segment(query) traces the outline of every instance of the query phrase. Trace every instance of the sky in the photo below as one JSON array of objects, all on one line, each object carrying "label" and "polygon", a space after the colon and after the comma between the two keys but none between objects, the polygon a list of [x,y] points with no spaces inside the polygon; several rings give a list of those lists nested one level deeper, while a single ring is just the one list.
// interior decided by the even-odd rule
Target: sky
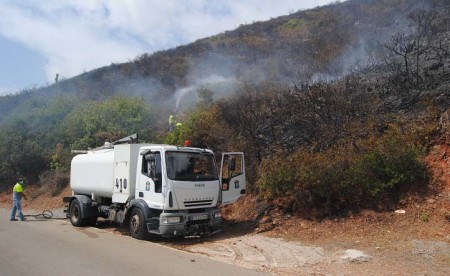
[{"label": "sky", "polygon": [[143,54],[169,49],[226,31],[235,29],[241,25],[270,19],[334,2],[329,0],[0,0],[0,95],[11,94],[27,89],[53,84],[57,73],[60,79],[67,79],[91,70],[112,64],[128,62]]}]

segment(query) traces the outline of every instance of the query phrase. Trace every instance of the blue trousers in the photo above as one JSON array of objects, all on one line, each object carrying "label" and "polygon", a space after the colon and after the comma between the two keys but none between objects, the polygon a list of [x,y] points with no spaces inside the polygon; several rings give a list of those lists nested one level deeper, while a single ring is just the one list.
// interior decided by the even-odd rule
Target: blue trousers
[{"label": "blue trousers", "polygon": [[24,216],[22,212],[21,204],[21,200],[13,200],[13,207],[11,213],[10,219],[12,220],[15,219],[16,213],[18,210],[18,213],[20,220],[24,220]]}]

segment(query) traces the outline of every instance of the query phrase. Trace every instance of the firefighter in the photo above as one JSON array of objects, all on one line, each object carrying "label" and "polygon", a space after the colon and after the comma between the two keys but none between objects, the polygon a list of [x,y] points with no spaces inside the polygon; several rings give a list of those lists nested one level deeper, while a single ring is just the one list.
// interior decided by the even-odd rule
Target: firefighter
[{"label": "firefighter", "polygon": [[172,132],[175,126],[175,118],[173,114],[170,114],[169,119],[169,132]]},{"label": "firefighter", "polygon": [[23,191],[23,186],[25,186],[24,182],[23,180],[19,180],[15,185],[13,188],[13,205],[10,218],[10,221],[17,221],[16,217],[16,213],[18,210],[18,214],[21,221],[22,221],[26,220],[22,212],[21,203],[22,197],[27,200],[26,196]]}]

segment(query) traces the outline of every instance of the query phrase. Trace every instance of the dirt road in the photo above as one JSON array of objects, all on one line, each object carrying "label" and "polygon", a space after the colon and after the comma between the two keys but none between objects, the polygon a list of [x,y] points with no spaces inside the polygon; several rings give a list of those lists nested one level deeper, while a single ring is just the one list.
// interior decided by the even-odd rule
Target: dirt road
[{"label": "dirt road", "polygon": [[198,240],[189,244],[172,243],[171,246],[190,252],[207,256],[212,259],[253,269],[266,271],[276,275],[449,275],[450,269],[450,244],[446,242],[413,239],[409,242],[399,241],[393,241],[387,244],[376,244],[372,246],[358,245],[358,240],[351,244],[346,242],[330,241],[314,245],[284,240],[284,239],[268,237],[260,234],[250,234],[239,237],[222,239],[218,237],[202,241]]}]

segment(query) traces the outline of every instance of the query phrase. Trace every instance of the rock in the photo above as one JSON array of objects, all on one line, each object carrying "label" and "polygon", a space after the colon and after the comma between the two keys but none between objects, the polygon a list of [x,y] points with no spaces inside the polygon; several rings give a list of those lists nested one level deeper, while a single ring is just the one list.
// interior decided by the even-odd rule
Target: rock
[{"label": "rock", "polygon": [[372,259],[373,257],[364,253],[363,251],[352,249],[349,249],[345,250],[343,255],[339,256],[342,261],[354,263],[366,262]]},{"label": "rock", "polygon": [[432,204],[433,204],[437,201],[434,199],[429,199],[428,198],[427,203]]},{"label": "rock", "polygon": [[270,216],[266,216],[262,218],[259,222],[260,224],[264,224],[272,222],[272,218]]},{"label": "rock", "polygon": [[255,229],[256,233],[261,233],[270,231],[274,229],[276,227],[272,224],[263,224],[265,225],[261,225],[259,228]]}]

